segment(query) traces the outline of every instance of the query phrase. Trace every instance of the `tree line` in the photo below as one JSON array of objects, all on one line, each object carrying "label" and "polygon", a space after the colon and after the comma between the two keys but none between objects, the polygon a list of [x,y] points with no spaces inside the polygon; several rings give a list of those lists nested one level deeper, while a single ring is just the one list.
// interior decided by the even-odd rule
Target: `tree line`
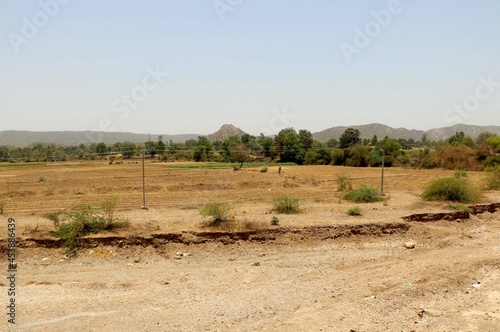
[{"label": "tree line", "polygon": [[162,137],[139,144],[130,142],[118,142],[110,145],[103,142],[69,146],[37,143],[24,148],[14,148],[0,145],[0,161],[5,162],[55,161],[78,160],[113,159],[119,158],[128,159],[145,155],[149,158],[164,161],[244,162],[261,161],[292,162],[301,165],[341,165],[358,167],[381,166],[383,157],[385,166],[402,166],[418,168],[435,168],[479,170],[500,164],[500,137],[488,132],[484,132],[474,139],[459,131],[446,140],[432,141],[424,134],[420,140],[384,137],[380,139],[375,135],[370,139],[362,139],[359,129],[347,128],[338,140],[332,139],[326,142],[315,140],[310,131],[303,129],[297,131],[292,128],[285,128],[274,137],[262,135],[256,136],[248,134],[231,136],[223,141],[210,141],[204,136],[178,143],[170,141],[165,143]]}]

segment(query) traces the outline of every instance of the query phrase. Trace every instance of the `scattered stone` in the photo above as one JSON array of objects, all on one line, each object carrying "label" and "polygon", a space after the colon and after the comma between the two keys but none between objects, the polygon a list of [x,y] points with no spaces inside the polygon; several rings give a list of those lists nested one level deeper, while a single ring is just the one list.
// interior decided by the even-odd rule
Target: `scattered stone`
[{"label": "scattered stone", "polygon": [[416,247],[416,243],[413,241],[409,241],[404,243],[404,247],[407,249],[414,249]]},{"label": "scattered stone", "polygon": [[189,253],[183,253],[182,256],[184,257],[191,256],[191,254]]},{"label": "scattered stone", "polygon": [[260,262],[254,262],[256,263],[252,263],[251,266],[260,266]]},{"label": "scattered stone", "polygon": [[481,283],[479,282],[475,283],[474,284],[473,282],[472,287],[477,289],[481,287]]},{"label": "scattered stone", "polygon": [[41,261],[47,261],[51,259],[47,257],[46,257],[41,259],[43,260]]},{"label": "scattered stone", "polygon": [[365,301],[371,300],[375,299],[375,297],[373,294],[372,296],[364,298]]},{"label": "scattered stone", "polygon": [[141,258],[135,258],[134,261],[134,263],[139,263],[141,260]]}]

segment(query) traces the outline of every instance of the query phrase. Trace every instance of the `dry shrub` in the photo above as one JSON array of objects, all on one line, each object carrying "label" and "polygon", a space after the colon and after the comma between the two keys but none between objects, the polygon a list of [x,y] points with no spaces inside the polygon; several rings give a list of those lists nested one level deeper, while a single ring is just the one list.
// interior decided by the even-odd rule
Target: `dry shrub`
[{"label": "dry shrub", "polygon": [[458,146],[443,146],[439,147],[433,155],[434,162],[436,166],[445,169],[452,170],[456,169],[465,170],[478,170],[482,169],[483,165],[477,159],[475,155],[475,150],[465,145],[460,145]]}]

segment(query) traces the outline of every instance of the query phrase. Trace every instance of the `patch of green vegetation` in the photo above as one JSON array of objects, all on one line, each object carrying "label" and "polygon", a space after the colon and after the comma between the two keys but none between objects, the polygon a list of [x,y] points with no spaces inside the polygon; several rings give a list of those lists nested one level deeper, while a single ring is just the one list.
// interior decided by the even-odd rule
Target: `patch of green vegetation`
[{"label": "patch of green vegetation", "polygon": [[298,213],[300,209],[300,200],[297,198],[286,196],[280,196],[273,199],[273,203],[274,207],[273,210],[277,211],[278,213],[291,214]]},{"label": "patch of green vegetation", "polygon": [[347,214],[351,216],[357,216],[361,215],[361,208],[358,206],[353,206],[355,207],[351,207],[347,210]]},{"label": "patch of green vegetation", "polygon": [[443,178],[433,181],[426,189],[422,195],[423,200],[455,201],[462,203],[473,203],[478,201],[481,198],[480,191],[469,183],[466,179],[462,178],[449,177],[447,178]]},{"label": "patch of green vegetation", "polygon": [[486,179],[486,188],[490,190],[500,190],[500,166],[495,166],[497,167],[488,168],[487,170],[488,176]]},{"label": "patch of green vegetation", "polygon": [[26,162],[16,163],[4,162],[0,162],[0,167],[9,167],[32,166],[36,166],[47,165],[47,163],[45,162]]},{"label": "patch of green vegetation", "polygon": [[47,214],[45,217],[53,221],[58,228],[51,235],[65,240],[63,246],[67,248],[69,252],[73,252],[78,248],[78,239],[92,233],[97,233],[108,230],[129,227],[131,222],[125,218],[110,218],[109,215],[110,212],[105,210],[103,215],[100,210],[95,208],[88,204],[80,204],[73,207],[71,212],[65,215],[62,219],[63,223],[59,223],[59,215],[55,214]]},{"label": "patch of green vegetation", "polygon": [[278,218],[275,216],[274,215],[271,219],[271,225],[275,225],[275,226],[279,224],[279,218]]},{"label": "patch of green vegetation", "polygon": [[363,185],[356,189],[348,190],[344,195],[344,199],[356,202],[360,202],[364,203],[381,201],[385,199],[380,196],[378,191],[376,189]]},{"label": "patch of green vegetation", "polygon": [[201,216],[206,217],[211,217],[214,219],[206,226],[215,226],[219,225],[223,222],[228,220],[232,209],[231,205],[228,203],[215,202],[211,203],[207,203],[201,208],[199,212]]},{"label": "patch of green vegetation", "polygon": [[[239,169],[242,163],[206,163],[200,162],[198,163],[187,163],[167,165],[166,167],[176,169],[188,169],[209,168],[235,168]],[[242,167],[267,167],[270,165],[266,163],[244,163]],[[273,163],[272,166],[296,166],[296,163]]]}]

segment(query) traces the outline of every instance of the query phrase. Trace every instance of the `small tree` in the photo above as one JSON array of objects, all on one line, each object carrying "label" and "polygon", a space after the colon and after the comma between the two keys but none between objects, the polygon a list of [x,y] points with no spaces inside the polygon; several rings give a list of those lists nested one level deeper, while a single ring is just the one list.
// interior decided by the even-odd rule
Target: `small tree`
[{"label": "small tree", "polygon": [[357,144],[361,142],[360,136],[360,132],[358,129],[350,128],[349,128],[344,131],[344,133],[340,136],[339,141],[339,146],[341,149],[345,149]]}]

